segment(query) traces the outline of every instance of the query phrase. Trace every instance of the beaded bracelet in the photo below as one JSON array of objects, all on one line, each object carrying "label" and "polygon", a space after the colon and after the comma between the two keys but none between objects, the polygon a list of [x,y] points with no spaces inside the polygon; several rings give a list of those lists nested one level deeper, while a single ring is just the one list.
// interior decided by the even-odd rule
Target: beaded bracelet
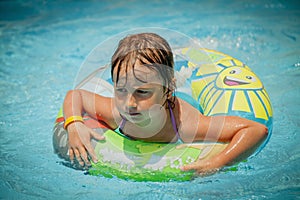
[{"label": "beaded bracelet", "polygon": [[82,122],[83,123],[84,122],[82,116],[71,116],[67,118],[64,123],[64,129],[66,129],[68,128],[66,127],[74,122]]}]

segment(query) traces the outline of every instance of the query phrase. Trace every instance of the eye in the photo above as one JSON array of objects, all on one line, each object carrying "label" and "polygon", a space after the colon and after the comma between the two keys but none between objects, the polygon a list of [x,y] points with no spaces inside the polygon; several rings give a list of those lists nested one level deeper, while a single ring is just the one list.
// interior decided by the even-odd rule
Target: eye
[{"label": "eye", "polygon": [[245,77],[249,80],[251,80],[251,82],[256,82],[256,78],[253,76],[247,76]]},{"label": "eye", "polygon": [[138,97],[139,97],[143,98],[148,97],[152,95],[152,92],[149,90],[142,89],[138,89],[135,91],[135,95]]},{"label": "eye", "polygon": [[237,68],[232,69],[229,73],[230,74],[240,74],[241,73],[241,69]]},{"label": "eye", "polygon": [[232,70],[228,73],[231,74],[235,74],[236,72],[236,70]]},{"label": "eye", "polygon": [[123,94],[127,93],[127,89],[125,88],[116,88],[116,92],[120,94]]},{"label": "eye", "polygon": [[136,90],[136,93],[142,95],[148,94],[150,92],[146,90],[137,89],[139,90]]}]

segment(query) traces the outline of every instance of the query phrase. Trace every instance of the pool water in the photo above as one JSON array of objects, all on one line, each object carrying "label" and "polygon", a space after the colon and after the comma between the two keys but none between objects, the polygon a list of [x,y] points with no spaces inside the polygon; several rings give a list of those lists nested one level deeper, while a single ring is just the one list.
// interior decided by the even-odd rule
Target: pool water
[{"label": "pool water", "polygon": [[[170,1],[141,1],[133,0],[128,2],[118,1],[63,1],[0,1],[0,54],[0,95],[0,121],[0,199],[297,199],[300,195],[300,150],[299,146],[300,108],[300,4],[295,1],[209,1],[205,2],[193,1],[186,2],[178,0]],[[66,92],[74,87],[76,76],[84,59],[94,47],[116,34],[140,27],[159,27],[175,30],[199,41],[202,46],[224,52],[245,62],[262,80],[271,98],[274,112],[273,134],[269,142],[262,152],[245,163],[241,163],[236,172],[222,172],[206,177],[200,177],[190,182],[168,182],[164,183],[148,182],[138,182],[85,175],[82,171],[72,169],[62,165],[59,158],[53,153],[52,142],[52,128],[58,111],[61,106]]]}]

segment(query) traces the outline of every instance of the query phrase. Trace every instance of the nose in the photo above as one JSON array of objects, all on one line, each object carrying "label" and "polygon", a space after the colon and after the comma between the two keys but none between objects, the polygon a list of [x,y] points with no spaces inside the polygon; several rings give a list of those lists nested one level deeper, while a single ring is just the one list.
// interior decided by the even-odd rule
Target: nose
[{"label": "nose", "polygon": [[137,104],[136,99],[133,94],[128,94],[126,104],[127,108],[133,108],[137,107]]}]

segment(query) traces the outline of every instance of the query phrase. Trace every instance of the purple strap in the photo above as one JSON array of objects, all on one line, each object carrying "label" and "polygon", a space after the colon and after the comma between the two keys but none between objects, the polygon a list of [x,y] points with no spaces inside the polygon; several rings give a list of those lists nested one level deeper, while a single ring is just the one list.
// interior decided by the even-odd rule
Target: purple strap
[{"label": "purple strap", "polygon": [[119,129],[122,129],[120,130],[124,129],[125,123],[126,123],[126,119],[121,115],[120,115],[122,119],[122,120],[119,126]]},{"label": "purple strap", "polygon": [[172,109],[169,101],[167,100],[170,113],[172,125],[178,139],[179,140],[181,140],[177,127],[176,122]]}]

